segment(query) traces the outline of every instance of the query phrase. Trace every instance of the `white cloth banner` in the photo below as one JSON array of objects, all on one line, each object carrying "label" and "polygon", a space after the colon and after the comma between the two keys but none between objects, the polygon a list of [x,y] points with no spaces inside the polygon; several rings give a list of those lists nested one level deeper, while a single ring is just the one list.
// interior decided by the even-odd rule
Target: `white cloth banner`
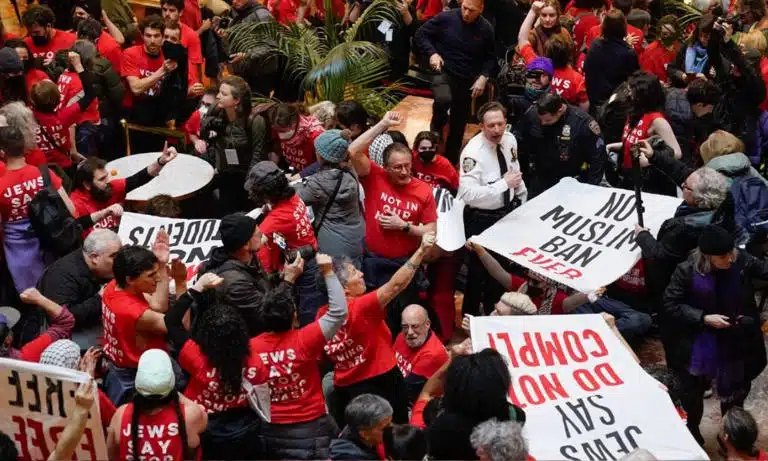
[{"label": "white cloth banner", "polygon": [[[519,207],[478,236],[471,236],[472,241],[494,251],[543,276],[582,292],[589,292],[612,283],[632,268],[640,257],[640,249],[635,242],[634,226],[637,221],[634,191],[583,184],[571,178],[565,178],[548,190]],[[678,198],[642,193],[644,224],[654,236],[663,222],[672,216],[682,201]]]},{"label": "white cloth banner", "polygon": [[599,314],[589,315],[474,317],[471,323],[471,334],[474,352],[493,347],[505,357],[512,377],[509,395],[510,401],[526,411],[525,433],[531,455],[538,460],[570,460],[619,459],[638,447],[648,449],[659,460],[700,460],[709,458],[690,434],[667,394],[656,381],[641,368]]},{"label": "white cloth banner", "polygon": [[131,213],[124,213],[121,219],[118,234],[124,245],[139,245],[151,249],[157,234],[162,227],[169,233],[169,243],[171,259],[179,259],[187,266],[188,274],[187,280],[192,280],[195,275],[200,264],[208,259],[214,247],[221,246],[219,231],[220,220],[214,219],[177,219],[157,217],[143,214]]},{"label": "white cloth banner", "polygon": [[434,187],[433,194],[436,202],[438,219],[437,221],[436,244],[445,251],[454,251],[464,246],[466,242],[463,215],[465,204],[461,199],[454,198],[448,190],[440,187]]},{"label": "white cloth banner", "polygon": [[[76,406],[74,395],[80,383],[91,378],[86,373],[59,367],[17,360],[0,358],[0,430],[14,440],[19,453],[22,459],[46,460],[53,451],[60,436]],[[75,458],[79,460],[107,460],[105,437],[102,428],[97,396],[96,395],[84,433],[74,453]],[[93,392],[98,392],[94,385]]]}]

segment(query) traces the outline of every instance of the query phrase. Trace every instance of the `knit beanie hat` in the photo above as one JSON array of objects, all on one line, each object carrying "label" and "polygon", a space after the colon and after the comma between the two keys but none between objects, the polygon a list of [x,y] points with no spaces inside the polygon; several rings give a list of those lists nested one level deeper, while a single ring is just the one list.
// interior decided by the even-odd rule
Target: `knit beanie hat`
[{"label": "knit beanie hat", "polygon": [[529,72],[538,70],[543,71],[552,77],[554,73],[554,66],[552,60],[548,58],[544,57],[537,57],[527,64],[526,69],[525,67],[526,72]]},{"label": "knit beanie hat", "polygon": [[319,156],[326,161],[332,163],[337,164],[341,162],[346,158],[349,145],[349,141],[342,136],[342,131],[338,129],[333,129],[324,132],[317,137],[314,142],[315,148]]},{"label": "knit beanie hat", "polygon": [[242,213],[234,213],[223,217],[220,224],[219,231],[223,247],[227,251],[232,252],[237,250],[244,246],[251,238],[257,226],[257,221],[250,217]]},{"label": "knit beanie hat", "polygon": [[369,148],[369,156],[370,160],[380,166],[383,166],[383,154],[385,149],[390,145],[394,143],[392,138],[388,133],[384,133],[379,135],[374,139]]},{"label": "knit beanie hat", "polygon": [[80,348],[78,344],[71,340],[67,339],[60,339],[49,345],[42,353],[40,359],[41,364],[57,366],[70,369],[76,369],[80,358]]},{"label": "knit beanie hat", "polygon": [[511,309],[511,315],[531,315],[537,313],[538,309],[529,296],[518,292],[505,292],[499,301]]},{"label": "knit beanie hat", "polygon": [[708,225],[701,232],[698,242],[699,249],[703,254],[711,256],[720,256],[730,253],[734,248],[734,239],[729,232],[719,226],[713,225]]},{"label": "knit beanie hat", "polygon": [[23,64],[19,56],[13,48],[5,47],[0,48],[0,73],[8,73],[6,74],[22,72],[24,69]]},{"label": "knit beanie hat", "polygon": [[80,7],[84,9],[94,20],[100,21],[102,15],[100,1],[98,0],[75,0],[72,5],[74,10],[74,7]]},{"label": "knit beanie hat", "polygon": [[136,392],[145,397],[154,398],[161,398],[167,396],[175,388],[175,376],[171,360],[167,353],[160,349],[149,349],[142,354],[139,361],[135,378],[135,386]]}]

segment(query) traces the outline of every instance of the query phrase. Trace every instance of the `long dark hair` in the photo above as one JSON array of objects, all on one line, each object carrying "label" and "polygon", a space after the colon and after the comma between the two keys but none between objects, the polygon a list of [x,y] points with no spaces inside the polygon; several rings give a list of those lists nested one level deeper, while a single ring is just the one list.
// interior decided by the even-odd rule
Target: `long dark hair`
[{"label": "long dark hair", "polygon": [[[157,408],[172,404],[176,413],[179,426],[179,434],[181,438],[183,450],[185,454],[189,451],[185,419],[182,414],[178,394],[176,390],[172,390],[168,395],[162,398],[148,398],[137,393],[132,401],[133,407],[133,412],[131,422],[131,435],[132,445],[131,454],[135,460],[138,460],[140,451],[138,447],[139,442],[138,429],[139,417],[141,413],[146,413]],[[144,430],[145,436],[149,433]]]},{"label": "long dark hair", "polygon": [[217,305],[206,309],[201,315],[195,333],[195,341],[208,361],[210,366],[215,367],[219,374],[223,392],[231,396],[238,396],[241,387],[243,367],[250,355],[249,338],[247,327],[242,317],[235,307],[227,305]]},{"label": "long dark hair", "polygon": [[635,127],[646,113],[657,111],[663,111],[666,99],[664,89],[658,78],[654,75],[644,71],[636,71],[628,78],[628,83],[630,90],[630,98],[632,103],[630,111],[630,127]]},{"label": "long dark hair", "polygon": [[501,421],[506,421],[510,419],[509,406],[506,399],[511,382],[511,376],[504,360],[500,353],[492,349],[486,349],[480,352],[466,356],[457,357],[447,369],[442,403],[444,411],[452,412],[478,422],[496,418]]}]

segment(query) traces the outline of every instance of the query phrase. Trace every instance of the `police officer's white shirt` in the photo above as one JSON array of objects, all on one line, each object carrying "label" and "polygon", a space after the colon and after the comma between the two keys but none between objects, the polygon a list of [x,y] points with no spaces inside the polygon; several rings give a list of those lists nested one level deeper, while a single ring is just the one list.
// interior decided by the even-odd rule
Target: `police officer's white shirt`
[{"label": "police officer's white shirt", "polygon": [[[487,210],[494,210],[504,207],[504,195],[512,192],[502,177],[496,150],[496,145],[487,139],[482,132],[471,139],[462,151],[460,158],[460,175],[458,195],[468,207]],[[505,132],[500,143],[502,153],[507,163],[508,171],[520,172],[519,161],[513,159],[513,152],[517,154],[517,143],[515,138],[510,132]],[[515,196],[523,203],[527,200],[527,191],[524,181],[513,191]],[[514,198],[510,196],[510,201]]]}]

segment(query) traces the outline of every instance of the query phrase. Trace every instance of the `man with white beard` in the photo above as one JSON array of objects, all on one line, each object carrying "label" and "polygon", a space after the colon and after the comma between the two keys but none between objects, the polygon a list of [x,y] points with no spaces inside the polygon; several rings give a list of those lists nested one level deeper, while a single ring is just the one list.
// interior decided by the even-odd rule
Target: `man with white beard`
[{"label": "man with white beard", "polygon": [[408,391],[409,407],[415,401],[427,380],[449,359],[445,348],[438,337],[431,329],[431,323],[426,309],[419,305],[413,304],[406,307],[401,314],[401,331],[395,340],[394,347],[396,362],[405,379]]}]

